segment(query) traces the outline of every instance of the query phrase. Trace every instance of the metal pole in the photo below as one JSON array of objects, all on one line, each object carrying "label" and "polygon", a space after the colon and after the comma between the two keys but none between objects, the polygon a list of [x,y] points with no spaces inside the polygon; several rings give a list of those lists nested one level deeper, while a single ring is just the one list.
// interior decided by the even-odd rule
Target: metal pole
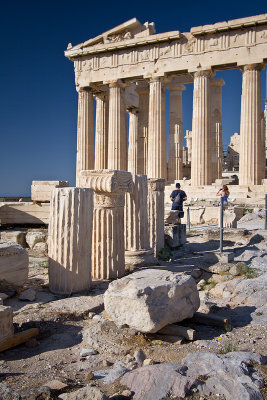
[{"label": "metal pole", "polygon": [[265,194],[265,230],[267,230],[267,194]]},{"label": "metal pole", "polygon": [[187,208],[187,219],[188,231],[192,230],[191,229],[190,218],[190,210],[188,206]]},{"label": "metal pole", "polygon": [[220,199],[220,253],[224,252],[223,251],[223,202],[224,200],[222,196]]}]

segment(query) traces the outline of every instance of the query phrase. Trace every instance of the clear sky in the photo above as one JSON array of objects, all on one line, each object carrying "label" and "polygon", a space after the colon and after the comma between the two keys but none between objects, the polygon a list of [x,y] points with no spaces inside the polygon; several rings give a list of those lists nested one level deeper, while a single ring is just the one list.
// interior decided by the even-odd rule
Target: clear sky
[{"label": "clear sky", "polygon": [[[65,0],[0,0],[0,145],[0,195],[30,195],[30,187],[32,180],[69,180],[71,186],[75,184],[76,132],[77,114],[77,94],[75,89],[73,63],[64,57],[64,51],[70,41],[74,46],[134,17],[143,23],[147,21],[155,23],[157,33],[177,30],[187,33],[191,27],[260,14],[267,13],[267,0],[243,1],[238,0],[212,1],[181,1],[149,1]],[[240,118],[241,72],[236,70],[217,73],[216,77],[222,77],[226,83],[223,89],[223,136],[224,148],[228,144],[230,136],[235,132],[239,132]],[[192,121],[192,93],[193,85],[188,85],[183,95],[184,129],[191,129]],[[264,107],[266,71],[262,75],[262,111]]]}]

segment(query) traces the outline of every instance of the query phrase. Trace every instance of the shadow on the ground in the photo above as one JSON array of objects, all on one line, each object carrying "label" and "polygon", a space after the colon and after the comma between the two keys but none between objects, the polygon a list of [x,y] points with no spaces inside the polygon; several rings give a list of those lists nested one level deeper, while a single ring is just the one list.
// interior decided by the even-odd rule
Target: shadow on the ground
[{"label": "shadow on the ground", "polygon": [[34,347],[27,347],[25,343],[5,351],[1,355],[1,359],[7,361],[17,360],[30,358],[43,353],[71,347],[76,345],[82,342],[82,334],[79,333],[82,329],[82,326],[59,322],[49,321],[32,321],[27,323],[23,323],[18,329],[15,325],[15,332],[23,331],[30,328],[39,328],[39,334],[36,338],[38,342],[38,345]]}]

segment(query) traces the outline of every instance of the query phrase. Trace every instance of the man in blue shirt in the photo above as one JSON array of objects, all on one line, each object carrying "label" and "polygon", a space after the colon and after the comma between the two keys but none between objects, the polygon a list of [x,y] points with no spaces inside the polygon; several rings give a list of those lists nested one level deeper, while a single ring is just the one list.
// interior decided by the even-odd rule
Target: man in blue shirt
[{"label": "man in blue shirt", "polygon": [[175,190],[171,193],[170,198],[172,202],[172,206],[171,210],[174,210],[179,211],[178,216],[178,223],[181,223],[181,218],[185,217],[184,216],[183,207],[183,203],[186,199],[187,201],[187,196],[185,192],[184,191],[180,189],[180,183],[176,183],[176,190]]}]

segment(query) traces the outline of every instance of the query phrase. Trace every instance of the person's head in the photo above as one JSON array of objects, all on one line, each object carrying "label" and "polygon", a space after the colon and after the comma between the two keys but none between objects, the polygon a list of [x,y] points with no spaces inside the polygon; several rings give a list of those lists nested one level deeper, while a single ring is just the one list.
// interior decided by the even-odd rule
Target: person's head
[{"label": "person's head", "polygon": [[223,191],[228,191],[228,189],[227,185],[223,185],[222,187]]},{"label": "person's head", "polygon": [[176,183],[176,188],[179,189],[180,189],[181,186],[180,183]]}]

